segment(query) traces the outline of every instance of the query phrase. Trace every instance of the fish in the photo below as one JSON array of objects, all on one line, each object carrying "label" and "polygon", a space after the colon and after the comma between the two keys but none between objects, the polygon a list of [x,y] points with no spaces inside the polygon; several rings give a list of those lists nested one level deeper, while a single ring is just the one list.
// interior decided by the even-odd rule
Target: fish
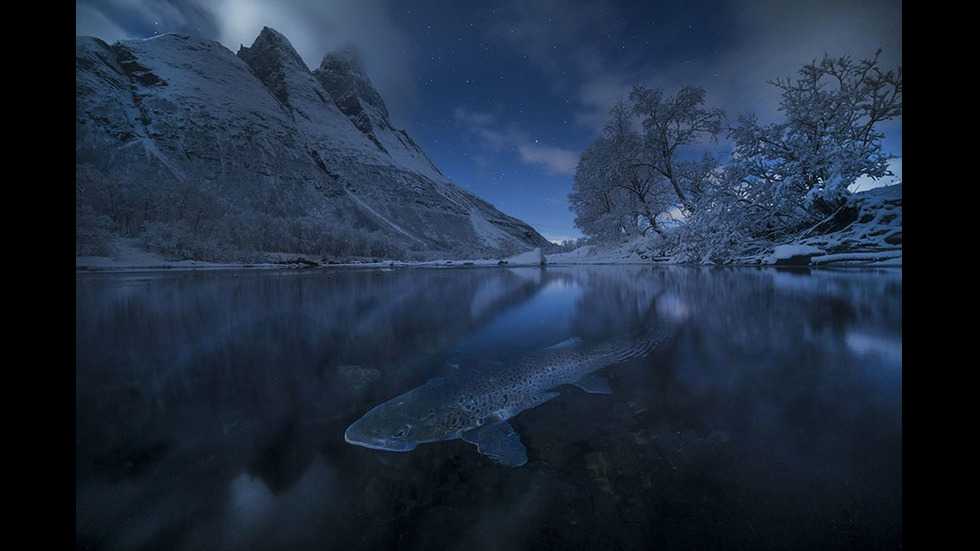
[{"label": "fish", "polygon": [[607,381],[595,371],[605,367],[649,354],[667,335],[667,330],[639,337],[626,336],[590,342],[574,338],[535,352],[511,363],[494,368],[464,371],[431,379],[424,384],[378,405],[349,426],[345,432],[345,441],[350,444],[383,451],[408,452],[422,444],[459,439],[475,445],[478,452],[506,466],[517,467],[527,463],[527,450],[508,420],[527,410],[541,405],[559,396],[556,388],[570,383],[589,393],[608,394],[613,392]]}]

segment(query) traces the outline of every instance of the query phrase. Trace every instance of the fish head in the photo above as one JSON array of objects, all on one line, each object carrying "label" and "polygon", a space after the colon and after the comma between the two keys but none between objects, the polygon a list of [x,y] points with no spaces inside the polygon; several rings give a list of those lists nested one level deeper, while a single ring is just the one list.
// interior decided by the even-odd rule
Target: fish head
[{"label": "fish head", "polygon": [[348,427],[345,433],[345,441],[351,444],[379,450],[404,452],[412,450],[419,444],[446,440],[457,438],[461,432],[461,424],[450,407],[433,392],[431,388],[423,386],[378,405]]}]

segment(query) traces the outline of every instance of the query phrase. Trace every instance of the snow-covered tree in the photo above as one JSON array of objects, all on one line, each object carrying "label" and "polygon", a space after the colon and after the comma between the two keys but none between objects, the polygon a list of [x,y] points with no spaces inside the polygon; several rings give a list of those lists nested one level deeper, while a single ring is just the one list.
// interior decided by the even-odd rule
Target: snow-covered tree
[{"label": "snow-covered tree", "polygon": [[641,160],[643,145],[642,135],[636,130],[630,106],[620,101],[613,108],[602,135],[582,156],[576,171],[570,209],[577,214],[576,223],[586,234],[605,238],[625,236],[630,237],[660,231],[657,219],[672,203],[663,191],[662,176]]},{"label": "snow-covered tree", "polygon": [[663,234],[659,219],[678,204],[689,215],[704,193],[707,177],[718,164],[709,156],[697,161],[683,161],[679,159],[680,149],[706,137],[715,138],[721,129],[722,110],[704,108],[704,90],[698,87],[684,87],[675,97],[665,97],[661,90],[652,90],[636,85],[628,101],[621,101],[614,106],[601,136],[582,156],[575,177],[575,191],[570,195],[571,209],[577,214],[576,221],[585,234],[599,236],[631,236],[652,233]]},{"label": "snow-covered tree", "polygon": [[569,196],[570,204],[569,208],[576,214],[575,224],[587,235],[608,239],[624,236],[630,237],[642,233],[635,218],[632,214],[631,201],[626,192],[615,183],[620,179],[612,159],[614,148],[609,140],[601,137],[582,154],[575,173],[573,191]]},{"label": "snow-covered tree", "polygon": [[887,167],[889,156],[882,152],[880,122],[902,115],[902,68],[884,71],[878,65],[879,50],[873,58],[855,62],[849,57],[831,58],[827,56],[801,66],[797,79],[777,79],[769,82],[781,90],[780,110],[785,116],[785,122],[762,125],[754,115],[742,116],[728,134],[735,143],[732,171],[738,178],[738,186],[748,188],[771,187],[771,210],[788,219],[799,218],[800,211],[823,217],[831,215],[845,203],[849,186],[862,175],[877,178],[890,175]]},{"label": "snow-covered tree", "polygon": [[680,149],[697,143],[704,139],[716,140],[721,131],[724,112],[721,108],[705,108],[705,89],[697,86],[685,86],[673,97],[666,97],[662,89],[650,89],[641,85],[635,85],[630,95],[634,112],[640,119],[643,131],[642,152],[636,161],[663,177],[670,185],[681,205],[688,213],[693,212],[702,190],[691,186],[697,179],[696,172],[692,174],[688,169],[697,169],[697,164],[679,162]]}]

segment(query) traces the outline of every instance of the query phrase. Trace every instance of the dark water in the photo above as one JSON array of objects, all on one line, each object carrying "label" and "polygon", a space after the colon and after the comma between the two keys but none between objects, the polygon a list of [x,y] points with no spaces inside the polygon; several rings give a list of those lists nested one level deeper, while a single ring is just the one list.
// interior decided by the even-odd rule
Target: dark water
[{"label": "dark water", "polygon": [[[221,272],[76,275],[76,547],[82,549],[250,550],[301,549],[429,549],[448,550],[601,549],[896,549],[902,546],[902,270],[792,272],[746,269],[610,267],[530,269],[504,268]],[[511,420],[528,450],[529,463],[516,469],[498,465],[461,440],[422,445],[407,454],[378,451],[345,444],[343,430],[371,407],[451,370],[501,362],[574,336],[592,339],[650,324],[675,324],[676,333],[649,356],[601,370],[615,392],[590,395],[574,387],[561,387],[561,396]]]}]

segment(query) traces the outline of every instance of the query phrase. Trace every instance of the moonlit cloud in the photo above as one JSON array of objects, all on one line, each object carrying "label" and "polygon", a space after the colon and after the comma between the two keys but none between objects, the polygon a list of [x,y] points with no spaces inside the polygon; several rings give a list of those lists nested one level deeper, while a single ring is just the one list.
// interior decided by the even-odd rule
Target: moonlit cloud
[{"label": "moonlit cloud", "polygon": [[584,80],[576,96],[579,104],[574,117],[577,123],[592,129],[594,133],[598,134],[605,124],[610,110],[616,102],[627,97],[631,91],[633,83],[627,81],[624,76],[610,72],[602,72],[591,75]]},{"label": "moonlit cloud", "polygon": [[[391,18],[385,1],[381,0],[282,0],[275,2],[264,0],[214,0],[211,4],[218,17],[220,33],[219,41],[227,45],[250,45],[264,26],[270,26],[284,34],[311,69],[318,67],[323,55],[351,43],[358,49],[367,70],[378,88],[389,90],[403,86],[400,81],[411,81],[411,74],[403,59],[408,47],[405,35]],[[386,99],[396,94],[382,94]]]},{"label": "moonlit cloud", "polygon": [[105,41],[111,43],[121,39],[131,37],[125,29],[118,25],[100,11],[91,6],[80,3],[76,3],[76,36],[94,36],[100,38]]},{"label": "moonlit cloud", "polygon": [[516,146],[522,162],[543,167],[548,173],[557,174],[574,175],[579,158],[579,153],[556,147],[539,145],[531,142],[526,142]]},{"label": "moonlit cloud", "polygon": [[570,175],[574,174],[580,153],[557,147],[541,144],[537,140],[533,140],[515,123],[501,124],[497,116],[489,113],[474,111],[458,106],[454,112],[454,119],[461,124],[466,133],[477,138],[481,147],[495,151],[515,152],[522,163],[543,168],[547,174],[557,174]]},{"label": "moonlit cloud", "polygon": [[409,42],[403,31],[390,15],[389,2],[382,0],[154,0],[77,0],[76,5],[76,33],[96,36],[110,42],[124,38],[144,38],[158,33],[179,32],[216,40],[236,53],[241,45],[250,46],[264,26],[272,27],[287,37],[310,69],[318,67],[324,55],[342,46],[353,45],[358,49],[369,77],[387,103],[394,123],[404,125],[417,93],[412,66],[409,62]]},{"label": "moonlit cloud", "polygon": [[217,31],[215,17],[210,8],[211,0],[76,0],[76,35],[96,36],[110,43],[120,39],[145,38],[170,32],[190,34],[207,38],[216,39]]},{"label": "moonlit cloud", "polygon": [[497,117],[489,113],[474,111],[469,110],[458,105],[454,111],[454,116],[457,121],[463,123],[471,129],[489,127],[497,123]]}]

